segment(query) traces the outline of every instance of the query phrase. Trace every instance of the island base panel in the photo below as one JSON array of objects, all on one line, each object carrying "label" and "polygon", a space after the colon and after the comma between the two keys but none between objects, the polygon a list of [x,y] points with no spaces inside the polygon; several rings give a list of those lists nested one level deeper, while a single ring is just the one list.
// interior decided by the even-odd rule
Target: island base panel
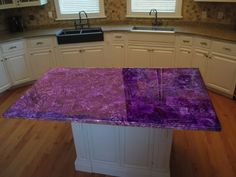
[{"label": "island base panel", "polygon": [[94,173],[98,173],[115,176],[126,177],[170,177],[170,169],[169,165],[172,141],[172,136],[173,130],[166,129],[150,128],[137,127],[117,126],[109,125],[91,124],[72,122],[71,124],[77,157],[75,163],[75,167],[77,171],[82,171]]}]

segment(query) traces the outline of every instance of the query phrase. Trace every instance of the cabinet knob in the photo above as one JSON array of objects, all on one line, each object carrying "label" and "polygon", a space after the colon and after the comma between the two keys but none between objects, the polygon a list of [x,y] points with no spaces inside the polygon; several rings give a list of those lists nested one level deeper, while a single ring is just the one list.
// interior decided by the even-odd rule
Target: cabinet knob
[{"label": "cabinet knob", "polygon": [[4,58],[5,61],[7,61],[7,58]]}]

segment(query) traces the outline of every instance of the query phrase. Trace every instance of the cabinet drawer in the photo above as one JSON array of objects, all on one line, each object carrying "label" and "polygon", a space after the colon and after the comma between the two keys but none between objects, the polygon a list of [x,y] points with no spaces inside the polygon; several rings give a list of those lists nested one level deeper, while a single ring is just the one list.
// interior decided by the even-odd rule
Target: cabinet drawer
[{"label": "cabinet drawer", "polygon": [[3,54],[6,53],[14,52],[16,51],[23,50],[24,48],[24,42],[22,41],[16,41],[12,42],[9,42],[2,44],[2,48]]},{"label": "cabinet drawer", "polygon": [[184,45],[191,46],[192,44],[192,37],[188,36],[179,36],[178,38],[178,42],[180,45]]},{"label": "cabinet drawer", "polygon": [[229,43],[223,42],[214,41],[212,44],[212,50],[213,52],[222,53],[227,55],[236,56],[236,44]]},{"label": "cabinet drawer", "polygon": [[194,41],[194,45],[197,47],[205,48],[210,49],[211,45],[211,41],[209,39],[199,38],[195,38]]},{"label": "cabinet drawer", "polygon": [[32,38],[34,39],[29,39],[29,47],[32,48],[43,48],[50,47],[52,46],[52,42],[51,38]]},{"label": "cabinet drawer", "polygon": [[119,33],[116,33],[112,34],[112,40],[115,41],[124,41],[126,37],[125,34]]}]

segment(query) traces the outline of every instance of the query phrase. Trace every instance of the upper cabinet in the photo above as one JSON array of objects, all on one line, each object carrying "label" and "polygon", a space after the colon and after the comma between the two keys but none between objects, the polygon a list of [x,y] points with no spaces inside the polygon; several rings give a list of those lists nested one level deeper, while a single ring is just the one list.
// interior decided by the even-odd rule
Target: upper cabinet
[{"label": "upper cabinet", "polygon": [[200,2],[236,2],[236,0],[195,0],[193,1]]},{"label": "upper cabinet", "polygon": [[34,6],[38,6],[43,5],[47,3],[47,0],[0,0],[0,9],[18,8],[23,7]]}]

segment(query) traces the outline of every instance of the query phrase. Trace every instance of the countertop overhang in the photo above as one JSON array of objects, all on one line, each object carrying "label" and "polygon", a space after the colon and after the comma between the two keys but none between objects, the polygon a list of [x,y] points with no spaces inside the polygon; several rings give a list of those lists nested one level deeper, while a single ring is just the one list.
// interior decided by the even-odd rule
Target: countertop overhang
[{"label": "countertop overhang", "polygon": [[84,123],[106,124],[113,125],[161,128],[175,129],[198,130],[210,130],[217,131],[221,129],[220,123],[218,119],[199,71],[198,69],[188,68],[189,69],[169,68],[161,69],[129,68],[57,68],[51,70],[43,75],[23,96],[4,113],[4,118],[19,118],[52,120],[67,121],[76,121]]},{"label": "countertop overhang", "polygon": [[[222,40],[226,40],[232,42],[236,42],[236,31],[226,26],[218,25],[198,24],[188,24],[190,25],[185,25],[167,26],[175,28],[175,33],[177,34],[181,34],[196,35],[211,38]],[[33,37],[48,36],[56,36],[56,34],[63,28],[48,28],[46,29],[28,30],[24,32],[14,33],[10,33],[4,32],[0,33],[0,42],[2,42],[20,39]],[[104,32],[115,32],[113,31],[122,32],[132,32],[131,28],[135,25],[103,25],[101,26]],[[74,28],[72,27],[67,27],[70,28]]]}]

